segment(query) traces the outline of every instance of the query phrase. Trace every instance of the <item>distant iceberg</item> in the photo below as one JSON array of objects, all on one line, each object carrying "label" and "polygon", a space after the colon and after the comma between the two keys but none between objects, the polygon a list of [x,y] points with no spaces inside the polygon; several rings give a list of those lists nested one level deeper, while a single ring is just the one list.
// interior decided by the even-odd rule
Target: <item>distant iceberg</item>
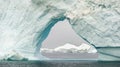
[{"label": "distant iceberg", "polygon": [[92,59],[93,60],[98,58],[98,56],[97,51],[90,46],[84,43],[79,46],[76,46],[72,44],[68,43],[65,44],[65,45],[57,47],[53,49],[43,48],[41,48],[41,51],[40,51],[42,55],[50,59],[53,59],[58,60],[56,59],[63,60],[61,59],[66,60],[64,59],[68,60],[69,58],[69,60],[74,59],[79,60],[83,59],[83,60],[87,59],[85,60]]},{"label": "distant iceberg", "polygon": [[[80,46],[76,46],[72,44],[68,43],[65,44],[65,45],[57,47],[53,49],[45,48],[41,48],[41,49],[40,53],[41,52],[45,53],[43,52],[48,53],[52,53],[56,52],[65,53],[96,53],[97,51],[98,50],[94,49],[90,46],[84,43],[83,42]],[[91,50],[91,48],[92,48],[92,49]]]}]

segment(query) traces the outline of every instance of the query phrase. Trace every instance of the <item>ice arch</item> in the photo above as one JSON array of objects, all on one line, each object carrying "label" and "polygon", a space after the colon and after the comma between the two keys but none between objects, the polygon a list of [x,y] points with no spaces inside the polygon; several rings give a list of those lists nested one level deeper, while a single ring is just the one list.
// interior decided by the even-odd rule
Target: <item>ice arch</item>
[{"label": "ice arch", "polygon": [[[15,51],[16,51],[25,56],[26,57],[33,56],[39,51],[41,43],[47,36],[49,32],[51,27],[57,22],[66,19],[65,12],[66,14],[66,9],[69,9],[76,1],[69,0],[71,1],[69,2],[66,0],[57,1],[57,0],[52,1],[44,0],[23,0],[25,1],[17,0],[0,0],[0,29],[1,33],[0,38],[0,47],[1,45],[0,53],[1,55],[5,55],[3,54],[12,50]],[[63,5],[64,7],[60,6]],[[70,4],[72,5],[69,5]]]},{"label": "ice arch", "polygon": [[[49,26],[50,24],[50,28],[55,23],[59,21],[63,20],[67,18],[69,19],[70,23],[73,27],[73,28],[79,36],[80,36],[91,44],[95,46],[98,50],[100,54],[100,59],[104,60],[105,58],[105,61],[107,57],[107,60],[120,60],[120,52],[119,54],[120,46],[120,18],[119,20],[120,14],[120,1],[118,0],[51,0],[53,1],[49,0],[24,0],[25,1],[19,0],[0,0],[0,33],[1,31],[0,40],[0,44],[1,48],[0,51],[3,53],[10,50],[15,50],[24,54],[28,54],[26,57],[30,56],[32,55],[28,55],[31,54],[33,55],[36,50],[36,52],[39,50],[40,44],[44,39],[47,35],[47,34],[45,30],[49,30],[50,29]],[[43,33],[43,32],[46,33],[44,36]]]}]

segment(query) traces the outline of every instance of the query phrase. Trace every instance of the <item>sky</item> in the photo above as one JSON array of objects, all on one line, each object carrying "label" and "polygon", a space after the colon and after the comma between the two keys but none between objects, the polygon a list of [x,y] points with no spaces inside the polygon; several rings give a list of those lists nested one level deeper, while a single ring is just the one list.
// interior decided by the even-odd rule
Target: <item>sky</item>
[{"label": "sky", "polygon": [[64,44],[68,43],[76,45],[80,45],[81,43],[85,43],[85,41],[76,34],[76,31],[75,33],[71,26],[67,20],[63,21],[62,21],[55,24],[55,27],[54,25],[50,32],[48,36],[43,42],[42,44],[42,48],[53,48],[64,45]]}]

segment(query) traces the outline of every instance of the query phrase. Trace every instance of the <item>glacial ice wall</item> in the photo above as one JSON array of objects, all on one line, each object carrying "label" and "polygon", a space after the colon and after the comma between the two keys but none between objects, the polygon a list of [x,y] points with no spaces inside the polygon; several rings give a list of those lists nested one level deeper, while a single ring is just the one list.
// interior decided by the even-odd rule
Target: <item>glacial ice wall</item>
[{"label": "glacial ice wall", "polygon": [[[0,38],[0,50],[1,54],[5,54],[3,53],[14,50],[15,51],[23,53],[25,56],[28,55],[30,56],[31,55],[33,56],[35,52],[38,52],[40,48],[42,42],[47,36],[51,28],[56,22],[61,21],[65,19],[65,16],[62,15],[65,13],[65,10],[60,9],[53,6],[48,6],[47,1],[45,5],[42,0],[23,0],[25,1],[17,0],[0,0],[0,33],[1,31]],[[46,5],[47,3],[47,7]]]},{"label": "glacial ice wall", "polygon": [[41,44],[47,36],[52,26],[59,21],[61,21],[67,18],[75,31],[78,34],[85,40],[96,47],[120,47],[120,18],[119,20],[120,14],[120,1],[118,0],[48,0],[23,0],[25,1],[19,0],[0,0],[0,48],[1,46],[0,52],[6,52],[12,50],[14,50],[23,53],[24,55],[27,54],[33,55],[36,51],[36,53],[39,51]]},{"label": "glacial ice wall", "polygon": [[[70,21],[74,29],[80,36],[91,44],[92,44],[96,47],[120,47],[120,20],[119,16],[120,18],[120,11],[119,7],[120,1],[116,0],[95,0],[97,1],[93,0],[81,0],[78,2],[80,3],[76,5],[76,8],[73,8],[70,12],[69,11],[67,15],[70,19]],[[80,7],[81,6],[83,7]]]},{"label": "glacial ice wall", "polygon": [[73,28],[80,37],[81,37],[90,44],[94,46],[95,46],[98,51],[99,55],[99,60],[115,61],[119,61],[120,59],[120,51],[119,53],[120,47],[120,30],[119,32],[120,28],[120,1],[118,0],[79,0],[78,4],[76,4],[76,7],[72,9],[70,10],[72,11],[67,12],[66,15],[71,20],[69,20]]}]

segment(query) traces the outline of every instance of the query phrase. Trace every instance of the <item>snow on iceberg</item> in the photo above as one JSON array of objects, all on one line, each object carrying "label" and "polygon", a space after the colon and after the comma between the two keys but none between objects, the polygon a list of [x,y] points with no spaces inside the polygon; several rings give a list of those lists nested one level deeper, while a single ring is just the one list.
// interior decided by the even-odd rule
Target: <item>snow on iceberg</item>
[{"label": "snow on iceberg", "polygon": [[7,52],[3,54],[4,53],[0,53],[0,60],[28,60],[28,58],[24,58],[26,57],[22,56],[22,54],[20,54],[20,53],[13,50],[8,52]]},{"label": "snow on iceberg", "polygon": [[45,48],[41,48],[41,51],[39,52],[48,53],[52,53],[56,52],[65,53],[87,53],[85,52],[90,53],[94,53],[98,52],[94,49],[91,49],[92,47],[84,43],[79,46],[76,46],[72,44],[68,43],[65,44],[65,45],[57,47],[53,49]]},{"label": "snow on iceberg", "polygon": [[56,48],[53,50],[56,52],[60,52],[65,53],[72,52],[72,53],[76,52],[77,47],[74,45],[68,43],[64,45]]}]

